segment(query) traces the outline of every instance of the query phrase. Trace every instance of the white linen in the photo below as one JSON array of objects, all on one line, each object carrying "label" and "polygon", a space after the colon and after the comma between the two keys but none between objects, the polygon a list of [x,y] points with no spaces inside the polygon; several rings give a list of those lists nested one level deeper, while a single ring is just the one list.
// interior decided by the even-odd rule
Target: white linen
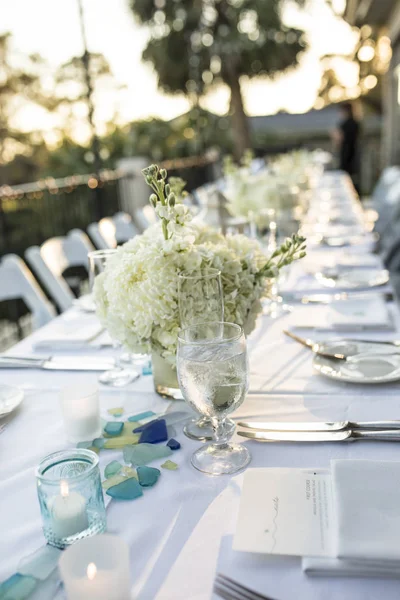
[{"label": "white linen", "polygon": [[[398,582],[378,579],[368,581],[358,578],[343,581],[306,578],[299,559],[262,559],[233,552],[231,546],[239,497],[236,479],[207,477],[190,467],[190,456],[199,444],[186,438],[177,430],[183,448],[171,457],[180,465],[177,472],[164,471],[155,487],[144,492],[144,496],[132,502],[111,502],[107,510],[108,530],[124,537],[131,547],[131,573],[134,597],[138,600],[188,600],[210,600],[215,573],[217,569],[270,597],[280,600],[352,600],[373,600],[384,596],[386,600],[398,600]],[[97,381],[98,374],[26,370],[9,370],[1,369],[0,382],[22,387],[27,394],[19,410],[14,413],[0,436],[0,581],[15,573],[19,560],[44,544],[35,486],[34,468],[45,454],[67,447],[57,393],[64,386]],[[312,353],[284,336],[282,330],[288,325],[286,316],[275,321],[261,316],[257,330],[248,338],[252,389],[264,391],[264,396],[249,395],[238,412],[238,416],[262,415],[271,420],[327,420],[399,418],[399,384],[364,387],[325,380],[312,371]],[[331,458],[364,458],[400,461],[400,445],[380,442],[369,443],[305,445],[279,444],[261,444],[245,442],[252,454],[252,467],[329,467]],[[107,417],[106,409],[123,405],[130,413],[170,406],[153,392],[152,376],[143,376],[125,389],[101,388],[100,399],[103,416]],[[10,350],[10,354],[28,355],[33,351],[33,344],[54,331],[57,324],[69,319],[78,320],[81,328],[90,321],[90,315],[73,309]],[[210,519],[207,509],[226,487],[233,492]],[[400,333],[368,332],[368,338],[396,340]],[[102,466],[121,455],[119,451],[103,451],[100,455]],[[111,350],[93,349],[97,356],[108,356]],[[342,175],[332,173],[326,181],[341,179]],[[182,403],[172,403],[172,409],[182,410]],[[326,249],[327,256],[333,256],[338,250]],[[316,338],[328,337],[333,334],[319,333]],[[399,319],[397,310],[392,312],[398,325]]]},{"label": "white linen", "polygon": [[370,294],[353,299],[334,301],[327,305],[311,305],[295,307],[288,320],[289,327],[299,329],[303,328],[314,329],[345,331],[350,332],[362,330],[366,331],[379,329],[380,330],[393,330],[393,324],[391,321],[388,308],[382,295]]},{"label": "white linen", "polygon": [[103,328],[96,317],[94,316],[88,318],[88,322],[83,324],[81,318],[67,319],[57,319],[50,329],[43,333],[40,339],[32,344],[34,350],[40,352],[47,351],[52,352],[61,351],[76,350],[86,347],[103,332]]},{"label": "white linen", "polygon": [[333,460],[332,465],[332,477],[337,524],[337,557],[342,558],[359,558],[379,560],[400,560],[400,484],[400,462],[387,461],[349,460]]}]

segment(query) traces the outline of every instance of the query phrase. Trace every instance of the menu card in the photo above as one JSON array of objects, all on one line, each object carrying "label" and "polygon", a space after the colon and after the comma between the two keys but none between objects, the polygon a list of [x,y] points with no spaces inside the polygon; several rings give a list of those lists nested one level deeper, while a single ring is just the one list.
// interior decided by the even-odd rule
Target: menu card
[{"label": "menu card", "polygon": [[233,545],[234,550],[260,553],[305,556],[336,556],[336,531],[333,506],[332,481],[330,472],[325,470],[266,468],[266,469],[249,469],[244,476],[237,527]]}]

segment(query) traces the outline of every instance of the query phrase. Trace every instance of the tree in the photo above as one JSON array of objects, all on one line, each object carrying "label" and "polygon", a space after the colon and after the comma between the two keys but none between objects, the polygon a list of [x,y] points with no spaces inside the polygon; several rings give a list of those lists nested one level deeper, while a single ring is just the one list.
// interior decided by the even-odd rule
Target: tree
[{"label": "tree", "polygon": [[[41,82],[41,72],[45,63],[39,55],[21,56],[11,50],[11,35],[7,33],[0,36],[0,160],[1,174],[0,185],[11,182],[8,178],[11,173],[16,175],[16,179],[20,181],[26,168],[28,173],[33,173],[35,169],[31,157],[44,147],[44,141],[41,132],[26,132],[18,127],[18,115],[22,104],[41,107],[47,110],[54,110],[58,103],[44,89]],[[5,165],[13,161],[12,169],[6,169]]]},{"label": "tree", "polygon": [[353,27],[354,32],[358,34],[351,54],[329,55],[322,57],[321,62],[323,70],[317,101],[317,107],[321,107],[332,102],[336,102],[361,98],[364,105],[374,112],[382,113],[382,86],[383,78],[388,69],[391,57],[390,39],[378,28],[373,28],[366,24],[359,28]]},{"label": "tree", "polygon": [[250,144],[249,124],[245,114],[241,86],[241,77],[272,76],[297,65],[300,53],[306,46],[302,31],[285,26],[282,20],[283,0],[130,0],[132,9],[140,23],[150,26],[150,39],[143,53],[143,59],[152,63],[157,73],[159,87],[167,93],[183,92],[192,98],[194,102],[212,86],[223,82],[230,88],[230,110],[235,148],[238,158]]}]

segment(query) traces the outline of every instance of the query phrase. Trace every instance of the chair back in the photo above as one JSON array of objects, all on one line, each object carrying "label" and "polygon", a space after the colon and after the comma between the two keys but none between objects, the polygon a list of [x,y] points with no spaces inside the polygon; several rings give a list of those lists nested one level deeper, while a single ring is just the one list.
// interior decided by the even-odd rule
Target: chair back
[{"label": "chair back", "polygon": [[134,215],[134,219],[139,228],[142,232],[146,230],[149,226],[155,224],[157,221],[157,216],[153,207],[148,204],[140,209],[136,210]]},{"label": "chair back", "polygon": [[66,270],[71,267],[83,267],[89,272],[88,252],[93,251],[94,248],[85,233],[75,228],[64,237],[57,237],[47,240],[41,247],[35,246],[27,249],[25,253],[25,258],[31,267],[51,298],[62,312],[72,306],[74,296],[63,275]]},{"label": "chair back", "polygon": [[55,314],[54,308],[47,299],[34,277],[21,258],[13,254],[5,255],[0,263],[0,301],[22,299],[25,303],[32,315],[34,329],[36,329],[44,325],[54,318]]}]

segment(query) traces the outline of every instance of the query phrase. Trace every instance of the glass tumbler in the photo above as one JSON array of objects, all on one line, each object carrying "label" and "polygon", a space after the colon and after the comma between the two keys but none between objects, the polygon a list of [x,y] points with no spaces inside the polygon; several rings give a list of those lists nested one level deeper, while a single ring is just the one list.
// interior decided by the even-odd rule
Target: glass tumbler
[{"label": "glass tumbler", "polygon": [[[122,347],[118,340],[112,338],[113,345],[118,351],[116,358],[116,366],[112,369],[106,371],[99,376],[99,380],[102,384],[114,387],[122,387],[129,384],[139,376],[139,372],[131,367],[132,358],[129,354],[122,352]],[[106,268],[109,260],[118,251],[115,249],[108,249],[104,250],[99,250],[88,253],[90,271],[89,272],[89,279],[91,292],[92,292],[96,277],[102,273]]]},{"label": "glass tumbler", "polygon": [[37,490],[43,524],[44,536],[49,544],[61,548],[71,545],[78,540],[104,532],[106,528],[106,514],[101,483],[98,456],[90,450],[74,449],[60,451],[49,455],[42,460],[36,470]]}]

